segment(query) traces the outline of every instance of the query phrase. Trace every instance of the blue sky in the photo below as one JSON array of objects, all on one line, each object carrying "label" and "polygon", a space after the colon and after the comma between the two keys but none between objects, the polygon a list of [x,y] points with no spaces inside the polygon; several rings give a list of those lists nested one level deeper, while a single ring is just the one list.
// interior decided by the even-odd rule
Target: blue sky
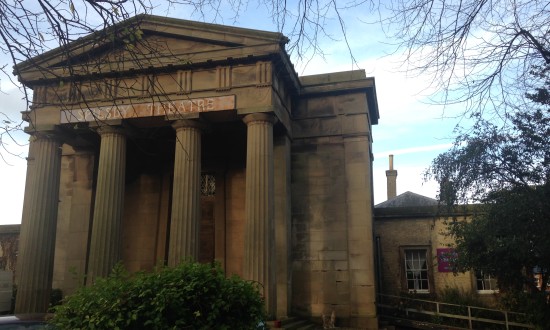
[{"label": "blue sky", "polygon": [[[449,148],[452,141],[452,130],[457,122],[453,115],[461,109],[430,104],[430,97],[435,91],[429,77],[409,77],[402,66],[402,55],[394,52],[393,40],[387,38],[381,25],[365,23],[375,21],[377,14],[366,11],[362,14],[358,11],[344,12],[348,41],[357,63],[352,62],[347,47],[343,41],[323,39],[320,44],[326,57],[316,56],[310,59],[307,64],[295,60],[297,72],[301,75],[315,74],[363,68],[369,76],[375,77],[380,115],[379,124],[373,127],[374,177],[375,204],[386,201],[386,183],[385,172],[388,168],[388,154],[394,154],[394,168],[398,171],[397,184],[397,194],[412,191],[435,199],[437,191],[436,182],[423,182],[422,173],[436,156]],[[14,155],[9,155],[4,152],[5,160],[0,162],[0,224],[20,223],[26,167],[26,146],[20,146],[13,141],[3,141]],[[6,113],[14,120],[20,120],[19,112],[25,110],[25,105],[19,92],[7,80],[0,80],[0,113]],[[249,9],[234,23],[232,19],[218,19],[217,22],[242,27],[275,31],[276,27],[266,15],[266,9],[254,7]],[[327,31],[339,40],[339,26],[330,20]],[[170,11],[168,16],[190,19],[198,19],[183,11]],[[20,144],[26,144],[27,138],[24,133],[18,132],[15,136]],[[158,15],[165,14],[159,10]]]}]

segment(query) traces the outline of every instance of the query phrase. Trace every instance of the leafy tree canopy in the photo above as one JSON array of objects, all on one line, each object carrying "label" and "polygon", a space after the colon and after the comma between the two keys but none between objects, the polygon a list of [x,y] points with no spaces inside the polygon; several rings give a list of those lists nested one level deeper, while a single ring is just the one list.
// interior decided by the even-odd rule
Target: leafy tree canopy
[{"label": "leafy tree canopy", "polygon": [[[531,108],[522,109],[509,115],[509,125],[503,129],[489,121],[480,119],[472,130],[458,136],[452,149],[436,158],[426,174],[441,183],[440,198],[449,207],[472,202],[480,203],[479,211],[470,222],[450,221],[449,234],[454,238],[458,255],[457,271],[480,270],[497,278],[500,290],[508,307],[523,310],[531,316],[531,320],[544,328],[550,328],[550,309],[545,290],[550,268],[550,184],[550,110],[548,67],[532,73],[546,79],[545,84],[531,93],[527,94],[527,98],[533,101]],[[541,276],[542,290],[536,289],[534,274]]]}]

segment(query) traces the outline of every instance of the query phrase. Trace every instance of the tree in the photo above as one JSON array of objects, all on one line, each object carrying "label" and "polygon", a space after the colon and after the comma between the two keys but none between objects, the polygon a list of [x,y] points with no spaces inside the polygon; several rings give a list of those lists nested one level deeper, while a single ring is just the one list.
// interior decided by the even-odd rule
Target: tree
[{"label": "tree", "polygon": [[[440,183],[439,197],[443,205],[451,208],[470,203],[480,203],[481,211],[469,222],[450,222],[449,233],[455,240],[458,254],[457,271],[476,269],[497,277],[501,292],[529,303],[518,304],[516,299],[515,307],[531,308],[530,316],[550,315],[544,294],[533,287],[533,269],[541,269],[545,284],[549,267],[550,246],[545,240],[550,234],[549,216],[550,212],[550,109],[549,105],[550,29],[550,8],[547,1],[531,0],[426,0],[396,0],[391,5],[392,16],[385,21],[393,25],[398,48],[406,52],[408,68],[419,74],[432,76],[437,92],[434,100],[448,106],[458,103],[463,107],[462,118],[470,119],[474,125],[456,128],[454,145],[450,150],[438,156],[426,172],[426,177],[434,179]],[[534,317],[533,321],[548,329],[550,324],[547,319]],[[540,306],[539,313],[534,312],[533,306]],[[523,295],[524,288],[529,291],[529,295]]]},{"label": "tree", "polygon": [[547,300],[546,284],[549,280],[548,271],[550,267],[550,244],[548,237],[550,230],[550,202],[550,186],[548,185],[533,187],[519,187],[492,192],[486,199],[480,212],[471,222],[451,222],[449,232],[455,240],[457,255],[457,271],[477,270],[496,278],[500,292],[500,302],[504,308],[524,312],[529,316],[529,321],[545,329],[550,328],[550,306]]},{"label": "tree", "polygon": [[[481,203],[478,213],[468,222],[450,221],[448,234],[454,239],[458,257],[456,261],[456,271],[480,270],[497,278],[499,288],[503,296],[502,300],[508,307],[523,311],[531,315],[531,321],[544,328],[550,328],[550,308],[545,290],[549,280],[550,260],[550,156],[550,108],[548,67],[532,74],[547,78],[545,85],[526,96],[537,105],[524,112],[517,112],[509,116],[511,126],[503,129],[488,121],[480,120],[473,130],[458,136],[452,149],[436,158],[426,174],[441,183],[440,198],[448,207],[474,202]],[[537,288],[534,281],[535,275],[540,278],[541,289]]]},{"label": "tree", "polygon": [[529,74],[533,69],[550,64],[550,8],[547,1],[537,0],[394,0],[390,8],[391,16],[382,21],[389,23],[398,48],[406,52],[408,69],[422,75],[431,76],[441,98],[436,101],[447,105],[459,103],[464,106],[464,114],[478,118],[483,115],[490,116],[493,121],[497,118],[505,122],[507,113],[523,109],[525,92],[539,86],[542,82]]}]

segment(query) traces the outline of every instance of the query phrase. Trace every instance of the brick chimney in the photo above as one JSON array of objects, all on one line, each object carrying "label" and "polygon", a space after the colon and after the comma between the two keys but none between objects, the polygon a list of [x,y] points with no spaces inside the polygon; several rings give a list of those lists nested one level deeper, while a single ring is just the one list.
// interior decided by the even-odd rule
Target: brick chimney
[{"label": "brick chimney", "polygon": [[387,198],[388,200],[396,196],[396,184],[397,170],[393,170],[393,155],[389,155],[389,170],[386,171],[387,183]]}]

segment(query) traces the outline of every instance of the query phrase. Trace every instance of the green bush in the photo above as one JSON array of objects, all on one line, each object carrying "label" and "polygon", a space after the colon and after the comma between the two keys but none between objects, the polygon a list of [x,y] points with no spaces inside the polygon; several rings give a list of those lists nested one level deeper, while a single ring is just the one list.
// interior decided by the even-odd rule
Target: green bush
[{"label": "green bush", "polygon": [[530,323],[536,326],[536,329],[550,329],[550,308],[549,293],[544,291],[528,292],[520,292],[512,291],[502,294],[500,301],[501,307],[506,310],[510,310],[521,313],[525,313],[523,318],[516,318],[512,320],[524,323]]},{"label": "green bush", "polygon": [[163,267],[149,273],[140,273],[129,275],[121,266],[117,266],[108,278],[98,279],[94,285],[82,288],[64,300],[63,304],[54,308],[55,313],[51,322],[60,329],[255,329],[264,318],[264,303],[256,285],[234,276],[227,279],[220,266],[195,263],[183,263],[175,268]]}]

